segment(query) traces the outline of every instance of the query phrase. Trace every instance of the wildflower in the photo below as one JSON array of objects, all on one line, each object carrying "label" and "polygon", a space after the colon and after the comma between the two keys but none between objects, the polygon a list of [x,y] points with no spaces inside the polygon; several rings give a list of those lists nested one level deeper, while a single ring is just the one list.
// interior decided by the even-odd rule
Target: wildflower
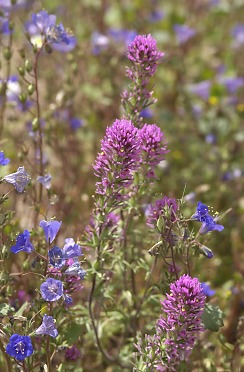
[{"label": "wildflower", "polygon": [[192,215],[191,219],[194,220],[201,222],[204,222],[207,215],[208,215],[209,209],[206,205],[199,201],[197,205],[197,209],[195,213]]},{"label": "wildflower", "polygon": [[209,214],[209,208],[204,204],[200,202],[198,202],[196,212],[192,215],[191,219],[197,221],[202,222],[202,225],[200,229],[200,234],[205,234],[214,230],[221,231],[225,228],[221,225],[216,223],[217,219],[218,221],[218,216],[214,217]]},{"label": "wildflower", "polygon": [[71,128],[71,129],[75,131],[82,127],[84,123],[82,119],[74,117],[72,117],[69,121]]},{"label": "wildflower", "polygon": [[82,280],[83,280],[86,274],[86,271],[82,269],[82,268],[79,262],[76,261],[64,272],[66,275],[77,276]]},{"label": "wildflower", "polygon": [[199,97],[203,99],[204,100],[208,100],[210,93],[210,89],[212,84],[210,81],[206,80],[195,84],[192,84],[188,86],[188,90],[193,94],[194,94]]},{"label": "wildflower", "polygon": [[10,163],[10,159],[6,158],[3,152],[4,151],[0,151],[0,165],[3,166],[8,165]]},{"label": "wildflower", "polygon": [[27,32],[29,33],[32,44],[36,45],[41,48],[45,43],[53,47],[51,48],[58,50],[62,52],[69,52],[75,47],[76,43],[76,39],[71,33],[67,31],[61,23],[58,26],[56,23],[56,15],[49,15],[44,9],[36,14],[32,14],[31,20],[26,25]]},{"label": "wildflower", "polygon": [[202,281],[201,285],[203,292],[205,296],[212,296],[214,295],[216,291],[211,289],[210,287],[207,283],[203,282]]},{"label": "wildflower", "polygon": [[17,0],[13,1],[9,0],[0,0],[0,9],[4,11],[10,11],[16,8],[18,8],[25,5],[26,1],[27,0]]},{"label": "wildflower", "polygon": [[52,177],[50,174],[47,174],[43,176],[39,176],[37,177],[37,181],[41,183],[46,189],[50,189],[51,185],[51,181]]},{"label": "wildflower", "polygon": [[187,275],[183,275],[175,282],[170,285],[170,294],[166,294],[166,299],[161,302],[162,306],[162,310],[166,316],[159,319],[157,326],[159,332],[161,332],[162,336],[166,336],[164,343],[167,349],[165,349],[168,361],[168,367],[175,368],[181,361],[186,360],[189,356],[196,340],[199,334],[204,331],[201,321],[206,297],[203,292],[200,282],[197,278],[192,278]]},{"label": "wildflower", "polygon": [[244,78],[238,77],[229,77],[223,76],[219,78],[219,83],[224,85],[229,94],[233,94],[237,93],[237,92],[240,88],[244,86]]},{"label": "wildflower", "polygon": [[127,58],[136,65],[140,65],[140,68],[146,72],[146,75],[152,76],[156,72],[157,66],[159,62],[162,58],[164,54],[157,49],[157,43],[155,39],[149,34],[147,35],[140,35],[136,36],[134,40],[128,47]]},{"label": "wildflower", "polygon": [[45,236],[47,242],[52,243],[54,239],[55,239],[58,232],[62,223],[62,221],[58,222],[60,221],[53,220],[48,222],[49,221],[41,220],[39,226],[43,228]]},{"label": "wildflower", "polygon": [[82,255],[82,253],[81,246],[75,243],[74,239],[72,238],[68,238],[66,239],[65,240],[65,244],[63,248],[63,257],[66,259],[75,258]]},{"label": "wildflower", "polygon": [[213,254],[212,250],[205,246],[200,246],[200,252],[206,257],[210,259],[213,258]]},{"label": "wildflower", "polygon": [[133,42],[133,41],[137,35],[137,33],[136,32],[132,30],[122,29],[118,29],[111,28],[108,32],[108,36],[117,44],[115,45],[122,44],[126,47],[128,47],[129,44]]},{"label": "wildflower", "polygon": [[55,246],[48,252],[49,260],[50,264],[56,268],[62,268],[65,264],[65,259],[63,253],[63,252],[59,247]]},{"label": "wildflower", "polygon": [[150,125],[146,124],[140,129],[139,134],[142,140],[142,159],[143,163],[149,166],[148,176],[154,176],[154,167],[161,162],[160,161],[164,160],[164,155],[170,150],[167,150],[167,146],[165,143],[165,139],[164,134],[157,125],[154,124]]},{"label": "wildflower", "polygon": [[20,193],[22,193],[24,190],[25,186],[29,183],[31,179],[27,172],[25,170],[24,165],[23,167],[19,167],[16,172],[8,175],[3,178],[6,182],[13,184],[16,190]]},{"label": "wildflower", "polygon": [[78,348],[74,345],[71,347],[66,349],[65,355],[65,359],[67,360],[71,360],[74,361],[78,359],[79,357],[80,359],[81,354]]},{"label": "wildflower", "polygon": [[6,13],[2,13],[1,11],[0,20],[0,34],[7,35],[11,34],[13,32],[11,28],[10,27],[8,16],[8,14]]},{"label": "wildflower", "polygon": [[45,314],[44,315],[42,323],[39,328],[36,329],[35,333],[38,335],[45,334],[50,336],[54,338],[56,338],[58,334],[58,332],[55,326],[55,321],[53,317]]},{"label": "wildflower", "polygon": [[151,119],[153,117],[153,113],[151,109],[150,108],[147,108],[143,109],[140,113],[140,117],[144,118],[145,119]]},{"label": "wildflower", "polygon": [[6,350],[7,354],[19,361],[23,361],[26,358],[32,355],[34,350],[31,342],[31,338],[28,336],[24,336],[17,334],[13,334],[10,338],[9,343],[6,347]]},{"label": "wildflower", "polygon": [[234,39],[234,41],[233,46],[237,48],[237,47],[241,47],[244,43],[244,24],[236,24],[232,30],[232,35]]},{"label": "wildflower", "polygon": [[49,301],[51,302],[56,301],[62,297],[63,293],[63,285],[61,281],[52,278],[48,278],[45,282],[41,284],[40,289],[42,297],[44,300]]},{"label": "wildflower", "polygon": [[184,25],[175,24],[174,26],[174,30],[176,35],[177,40],[179,44],[183,44],[190,40],[194,35],[195,37],[196,32],[194,29],[189,27],[190,26]]},{"label": "wildflower", "polygon": [[109,37],[96,31],[92,33],[91,39],[92,49],[92,53],[95,55],[99,55],[102,51],[107,49],[109,46],[110,42]]},{"label": "wildflower", "polygon": [[65,294],[64,296],[64,300],[65,304],[69,306],[72,305],[73,301],[73,300],[70,295]]},{"label": "wildflower", "polygon": [[33,251],[34,249],[34,248],[30,241],[30,233],[28,230],[24,230],[24,232],[18,235],[16,241],[16,245],[15,245],[10,248],[12,253],[16,253],[15,254],[21,251],[23,251],[29,253]]},{"label": "wildflower", "polygon": [[158,219],[161,217],[165,219],[165,220],[169,219],[172,222],[174,222],[176,218],[176,214],[178,207],[177,200],[173,198],[169,198],[165,195],[162,199],[158,199],[154,204],[151,204],[146,212],[147,218],[147,225],[151,227],[155,227],[157,224]]},{"label": "wildflower", "polygon": [[114,195],[118,199],[125,197],[121,192],[121,188],[130,186],[133,181],[133,171],[139,168],[140,155],[141,151],[141,139],[139,135],[138,130],[129,120],[121,119],[123,120],[116,120],[111,127],[107,127],[105,136],[101,143],[101,151],[98,155],[94,165],[95,175],[101,179],[100,181],[96,183],[96,193],[104,195],[105,194]]}]

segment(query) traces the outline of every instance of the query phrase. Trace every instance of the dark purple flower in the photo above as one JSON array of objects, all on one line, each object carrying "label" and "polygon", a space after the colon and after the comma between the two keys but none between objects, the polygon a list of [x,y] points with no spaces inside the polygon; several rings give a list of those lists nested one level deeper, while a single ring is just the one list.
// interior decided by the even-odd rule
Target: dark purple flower
[{"label": "dark purple flower", "polygon": [[173,198],[169,198],[165,195],[162,199],[158,199],[154,204],[150,204],[150,205],[147,212],[146,211],[147,219],[147,225],[151,227],[153,227],[157,226],[157,222],[160,217],[164,218],[165,220],[170,219],[171,222],[174,222],[176,218],[176,214],[178,207],[177,200]]},{"label": "dark purple flower", "polygon": [[98,155],[94,165],[95,175],[101,179],[100,181],[96,183],[96,193],[104,195],[109,193],[110,197],[114,194],[118,199],[123,197],[120,191],[123,187],[127,187],[131,185],[133,181],[133,171],[139,168],[141,148],[141,139],[139,135],[138,130],[129,120],[121,119],[123,120],[116,120],[111,127],[107,127],[105,136],[101,143],[101,151]]},{"label": "dark purple flower", "polygon": [[214,290],[212,290],[208,284],[204,282],[202,282],[201,285],[203,292],[205,296],[212,296],[217,292]]},{"label": "dark purple flower", "polygon": [[186,25],[181,25],[177,24],[175,25],[174,26],[174,30],[176,34],[177,40],[179,44],[183,44],[187,42],[189,40],[194,36],[195,36],[196,32],[193,28],[190,28],[190,27]]},{"label": "dark purple flower", "polygon": [[46,240],[48,242],[52,243],[54,239],[55,239],[58,232],[62,223],[62,221],[58,222],[60,221],[53,220],[48,222],[49,221],[41,220],[39,226],[43,228]]},{"label": "dark purple flower", "polygon": [[54,338],[56,338],[58,334],[58,332],[56,328],[54,318],[45,314],[43,318],[42,324],[36,329],[35,333],[38,335],[45,334],[50,336]]},{"label": "dark purple flower", "polygon": [[19,167],[16,172],[8,175],[3,178],[6,182],[13,184],[16,190],[20,193],[22,193],[24,190],[25,186],[29,183],[31,179],[30,177],[25,170],[24,165],[23,167]]},{"label": "dark purple flower", "polygon": [[42,297],[44,300],[52,302],[55,301],[59,300],[62,297],[63,293],[63,286],[62,282],[53,278],[48,278],[45,282],[41,284],[40,289]]},{"label": "dark purple flower", "polygon": [[165,138],[164,134],[158,126],[154,124],[150,125],[146,124],[139,130],[139,134],[142,140],[142,146],[141,144],[142,152],[142,162],[149,166],[149,172],[154,174],[154,170],[155,166],[159,164],[163,160],[165,159],[164,155],[170,151],[167,150],[167,146],[165,142]]},{"label": "dark purple flower", "polygon": [[58,50],[62,52],[69,52],[75,47],[76,43],[76,39],[71,33],[67,31],[61,23],[58,26],[56,23],[56,15],[49,15],[44,9],[36,14],[32,14],[31,21],[27,22],[26,27],[27,31],[31,37],[32,44],[36,45],[41,48],[44,43],[50,44],[52,48]]},{"label": "dark purple flower", "polygon": [[65,358],[68,362],[69,360],[74,361],[81,357],[81,354],[78,348],[74,345],[71,347],[66,349],[65,356]]},{"label": "dark purple flower", "polygon": [[74,239],[72,238],[68,238],[66,239],[65,240],[65,244],[63,248],[63,256],[65,259],[76,258],[84,254],[82,254],[81,246],[75,243]]},{"label": "dark purple flower", "polygon": [[16,245],[15,245],[10,248],[12,253],[16,253],[15,254],[21,251],[23,251],[29,253],[33,251],[34,249],[34,248],[30,241],[30,233],[28,230],[24,230],[24,232],[18,235],[16,241]]},{"label": "dark purple flower", "polygon": [[170,285],[170,294],[166,294],[166,299],[161,302],[164,315],[158,321],[158,331],[162,333],[162,337],[166,336],[165,342],[164,342],[166,349],[165,349],[168,361],[167,366],[173,369],[180,364],[180,362],[188,358],[200,333],[204,331],[201,319],[203,312],[206,298],[204,294],[200,283],[197,278],[192,278],[187,275],[183,275],[175,282]]},{"label": "dark purple flower", "polygon": [[9,343],[6,347],[6,350],[7,354],[19,361],[23,361],[26,358],[32,355],[34,351],[31,341],[31,338],[28,336],[24,336],[17,334],[13,334],[10,338]]},{"label": "dark purple flower", "polygon": [[147,75],[152,76],[156,72],[157,66],[159,62],[162,58],[164,54],[157,49],[157,43],[155,39],[149,34],[147,35],[140,35],[136,36],[133,42],[128,46],[128,50],[127,55],[128,59],[135,64],[140,66],[141,69],[146,71]]},{"label": "dark purple flower", "polygon": [[65,264],[65,260],[63,252],[59,247],[56,246],[49,250],[48,254],[49,258],[49,263],[56,268],[62,268]]},{"label": "dark purple flower", "polygon": [[39,176],[37,177],[37,181],[41,183],[46,189],[50,189],[51,185],[51,181],[52,177],[50,174],[47,174],[43,176]]},{"label": "dark purple flower", "polygon": [[5,157],[4,152],[2,151],[0,151],[0,165],[3,166],[8,165],[10,163],[10,159]]}]

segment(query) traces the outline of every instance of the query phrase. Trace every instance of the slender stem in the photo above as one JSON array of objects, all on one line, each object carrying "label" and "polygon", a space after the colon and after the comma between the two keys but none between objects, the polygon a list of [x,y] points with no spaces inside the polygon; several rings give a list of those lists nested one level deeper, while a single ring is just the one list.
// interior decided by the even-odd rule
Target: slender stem
[{"label": "slender stem", "polygon": [[5,371],[10,372],[12,371],[12,365],[11,360],[6,352],[2,343],[0,339],[0,348],[5,359],[7,370]]}]

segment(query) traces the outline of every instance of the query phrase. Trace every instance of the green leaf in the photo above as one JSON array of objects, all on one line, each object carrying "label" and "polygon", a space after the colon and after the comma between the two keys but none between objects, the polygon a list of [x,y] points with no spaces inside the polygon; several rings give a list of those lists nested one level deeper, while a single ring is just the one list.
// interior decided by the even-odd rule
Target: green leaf
[{"label": "green leaf", "polygon": [[20,316],[22,316],[22,315],[26,309],[30,304],[27,302],[25,302],[15,314],[14,317],[16,317],[16,318]]},{"label": "green leaf", "polygon": [[64,333],[64,338],[67,343],[69,346],[74,344],[81,335],[82,333],[83,325],[75,323],[71,323],[67,328]]},{"label": "green leaf", "polygon": [[218,332],[220,327],[221,327],[224,325],[223,320],[223,313],[218,306],[207,303],[205,306],[204,312],[202,316],[202,321],[205,328],[213,332]]},{"label": "green leaf", "polygon": [[3,317],[8,315],[9,313],[14,311],[15,309],[9,305],[5,303],[1,304],[0,305],[0,317]]}]

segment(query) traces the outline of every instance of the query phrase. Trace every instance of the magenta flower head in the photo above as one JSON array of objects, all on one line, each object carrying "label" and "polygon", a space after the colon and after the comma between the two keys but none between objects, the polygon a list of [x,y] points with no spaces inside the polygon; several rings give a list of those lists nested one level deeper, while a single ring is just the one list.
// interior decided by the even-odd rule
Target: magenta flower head
[{"label": "magenta flower head", "polygon": [[140,35],[136,36],[134,40],[128,47],[127,58],[136,65],[140,65],[140,69],[141,68],[145,70],[150,77],[156,72],[157,66],[159,62],[162,58],[164,54],[157,49],[157,43],[155,39],[149,34],[147,35]]},{"label": "magenta flower head", "polygon": [[30,233],[28,230],[24,230],[24,232],[18,235],[16,239],[16,244],[10,248],[11,252],[15,254],[21,251],[27,252],[28,253],[32,252],[34,249],[34,248],[30,241]]},{"label": "magenta flower head", "polygon": [[155,203],[150,205],[147,212],[146,211],[147,219],[147,225],[151,227],[153,227],[157,226],[157,222],[160,217],[161,217],[165,220],[169,220],[173,223],[176,219],[176,214],[178,207],[178,205],[176,199],[172,198],[167,198],[169,197],[165,196],[161,199],[157,199]]},{"label": "magenta flower head", "polygon": [[18,168],[17,172],[10,174],[4,177],[3,180],[4,180],[9,183],[13,184],[18,193],[22,193],[24,190],[25,186],[29,183],[31,179],[30,177],[25,170],[24,166]]},{"label": "magenta flower head", "polygon": [[166,294],[166,299],[161,302],[163,311],[165,315],[158,320],[158,331],[166,335],[165,343],[168,362],[168,367],[175,368],[181,361],[186,360],[190,354],[199,335],[204,329],[201,320],[204,309],[205,301],[206,298],[202,290],[201,284],[197,278],[192,278],[188,275],[183,275],[175,282],[170,285],[170,294]]},{"label": "magenta flower head", "polygon": [[164,160],[164,155],[168,152],[167,147],[165,140],[164,134],[157,125],[154,124],[150,125],[146,124],[139,130],[139,134],[142,140],[142,161],[144,164],[149,166],[148,176],[155,177],[154,171],[154,167],[160,163],[160,161]]},{"label": "magenta flower head", "polygon": [[41,284],[40,289],[42,297],[44,300],[52,302],[55,301],[59,300],[62,297],[63,293],[63,286],[62,282],[53,278],[48,278],[45,282]]},{"label": "magenta flower head", "polygon": [[127,187],[131,185],[133,181],[133,171],[139,168],[140,164],[141,144],[141,140],[138,129],[128,120],[123,119],[121,120],[116,120],[111,127],[107,127],[105,136],[101,143],[101,151],[98,155],[94,165],[95,175],[101,179],[100,181],[96,183],[96,193],[104,195],[116,195],[117,199],[122,198],[120,191],[123,187]]},{"label": "magenta flower head", "polygon": [[54,338],[56,338],[58,334],[58,332],[55,326],[55,322],[53,317],[45,314],[43,318],[42,324],[41,324],[39,328],[36,329],[35,333],[38,335],[44,334],[49,335]]},{"label": "magenta flower head", "polygon": [[17,334],[13,334],[10,338],[9,343],[6,347],[6,350],[7,354],[19,361],[23,361],[26,358],[32,355],[34,350],[31,342],[31,338],[28,336],[24,336]]},{"label": "magenta flower head", "polygon": [[0,151],[0,165],[4,166],[8,164],[9,164],[10,160],[11,159],[6,158],[3,152],[4,151]]},{"label": "magenta flower head", "polygon": [[39,226],[43,228],[46,240],[48,242],[52,243],[54,239],[55,239],[58,232],[62,223],[62,221],[58,222],[60,221],[53,220],[48,222],[49,221],[41,220]]}]

